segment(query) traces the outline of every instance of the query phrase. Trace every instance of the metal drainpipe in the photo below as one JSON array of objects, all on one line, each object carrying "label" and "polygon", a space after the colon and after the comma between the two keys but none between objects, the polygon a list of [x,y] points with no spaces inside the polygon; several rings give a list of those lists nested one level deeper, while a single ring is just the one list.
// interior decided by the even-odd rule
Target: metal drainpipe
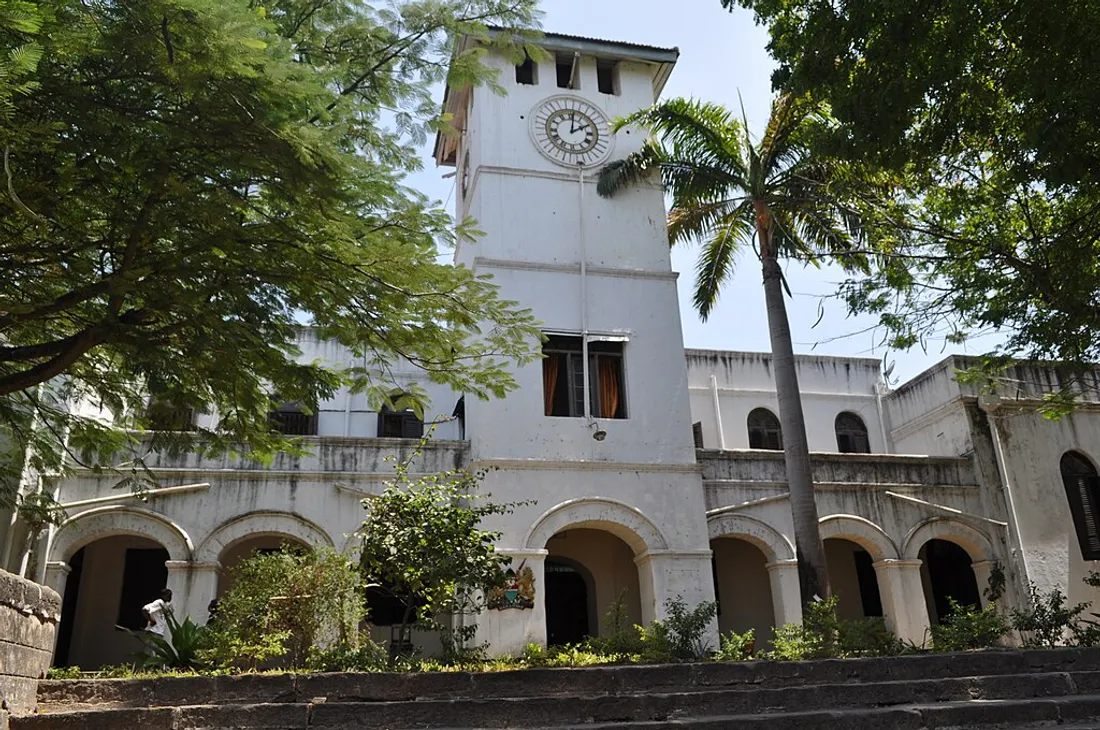
[{"label": "metal drainpipe", "polygon": [[712,397],[719,440],[719,448],[724,451],[726,448],[726,443],[720,408],[720,402],[718,385],[716,376],[713,373],[710,377]]},{"label": "metal drainpipe", "polygon": [[592,422],[591,407],[588,344],[587,285],[587,270],[584,222],[584,166],[579,166],[578,173],[579,193],[578,238],[580,258],[580,295],[582,351],[583,395],[583,405],[586,427]]}]

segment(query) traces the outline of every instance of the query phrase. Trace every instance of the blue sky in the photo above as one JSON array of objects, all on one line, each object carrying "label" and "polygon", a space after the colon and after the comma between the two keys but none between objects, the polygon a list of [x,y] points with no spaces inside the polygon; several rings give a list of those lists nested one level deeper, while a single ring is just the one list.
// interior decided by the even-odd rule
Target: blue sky
[{"label": "blue sky", "polygon": [[[751,13],[741,10],[731,14],[723,10],[717,0],[596,0],[543,0],[543,31],[556,32],[680,48],[681,59],[665,91],[665,97],[691,96],[736,108],[742,101],[752,130],[761,130],[767,118],[771,96],[770,76],[775,64],[766,51],[767,32],[754,23]],[[891,352],[878,345],[880,334],[871,330],[873,319],[848,317],[844,303],[831,298],[844,272],[789,266],[786,273],[794,298],[787,303],[796,352],[883,358],[896,363],[893,378],[908,379],[952,352],[982,352],[997,344],[990,338],[975,340],[967,347],[952,346],[944,351],[942,342],[930,342],[926,353],[917,348],[908,352]],[[690,304],[697,248],[679,247],[672,251],[673,268],[682,273],[679,282],[681,315],[686,346],[716,349],[770,351],[759,265],[751,254],[742,258],[737,272],[708,321],[702,324]],[[450,169],[438,169],[430,159],[430,148],[425,150],[425,170],[410,177],[409,183],[431,197],[452,202],[453,181],[441,178]]]}]

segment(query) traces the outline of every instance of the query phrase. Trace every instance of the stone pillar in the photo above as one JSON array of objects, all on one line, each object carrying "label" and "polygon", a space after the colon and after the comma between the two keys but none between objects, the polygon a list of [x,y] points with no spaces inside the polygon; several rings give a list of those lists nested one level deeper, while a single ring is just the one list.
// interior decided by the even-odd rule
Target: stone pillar
[{"label": "stone pillar", "polygon": [[[704,602],[713,602],[715,598],[712,565],[712,551],[649,551],[635,558],[635,562],[638,567],[641,598],[642,623],[647,624],[656,619],[663,619],[667,616],[666,602],[680,597],[690,610]],[[718,630],[716,618],[707,633],[705,639],[711,646],[718,647]]]},{"label": "stone pillar", "polygon": [[501,549],[501,553],[510,556],[512,561],[509,567],[518,573],[529,568],[534,576],[534,606],[530,608],[508,608],[500,609],[488,608],[478,616],[470,618],[478,623],[476,643],[489,642],[491,655],[501,655],[520,656],[528,644],[546,645],[545,581],[544,566],[548,550],[526,551]]},{"label": "stone pillar", "polygon": [[221,566],[219,562],[203,563],[170,560],[165,562],[168,569],[167,587],[172,590],[174,615],[178,621],[182,622],[189,616],[195,624],[203,625],[208,619],[208,604],[216,597],[219,570]]},{"label": "stone pillar", "polygon": [[993,569],[997,566],[997,561],[991,560],[985,560],[983,561],[973,562],[971,566],[975,576],[982,608],[984,608],[989,602],[986,594],[989,587],[989,582]]},{"label": "stone pillar", "polygon": [[887,625],[900,639],[911,642],[919,646],[927,643],[930,623],[920,570],[923,561],[917,560],[898,560],[888,559],[874,563]]},{"label": "stone pillar", "polygon": [[772,597],[775,627],[779,627],[789,624],[797,624],[802,622],[802,605],[797,560],[781,560],[766,564],[769,575]]},{"label": "stone pillar", "polygon": [[17,715],[32,713],[35,709],[38,680],[44,678],[52,659],[62,598],[54,591],[0,569],[0,727],[4,722],[7,712]]}]

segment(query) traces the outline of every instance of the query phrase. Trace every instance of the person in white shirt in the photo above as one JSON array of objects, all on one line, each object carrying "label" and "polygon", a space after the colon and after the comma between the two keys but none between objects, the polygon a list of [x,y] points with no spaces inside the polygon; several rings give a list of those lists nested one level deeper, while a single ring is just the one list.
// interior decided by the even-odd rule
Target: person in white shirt
[{"label": "person in white shirt", "polygon": [[159,598],[143,607],[143,613],[147,622],[146,630],[163,638],[168,634],[167,616],[172,610],[171,601],[173,592],[169,589],[164,589],[160,594]]}]

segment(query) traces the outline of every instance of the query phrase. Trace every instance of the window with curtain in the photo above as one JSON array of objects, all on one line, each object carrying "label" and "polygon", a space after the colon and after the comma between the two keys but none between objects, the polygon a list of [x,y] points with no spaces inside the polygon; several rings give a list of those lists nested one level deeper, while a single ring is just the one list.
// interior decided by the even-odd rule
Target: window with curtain
[{"label": "window with curtain", "polygon": [[1078,452],[1070,451],[1061,456],[1060,467],[1061,475],[1083,558],[1087,560],[1100,560],[1100,529],[1098,525],[1100,505],[1100,480],[1096,469],[1088,458]]},{"label": "window with curtain", "polygon": [[779,420],[772,412],[764,408],[757,408],[750,413],[747,420],[749,439],[749,447],[753,449],[783,450],[782,432]]},{"label": "window with curtain", "polygon": [[845,412],[838,415],[835,421],[835,430],[839,453],[870,453],[868,430],[864,422],[857,414]]},{"label": "window with curtain", "polygon": [[[544,415],[560,417],[584,417],[584,381],[585,373],[581,337],[551,335],[544,346],[543,374],[544,394]],[[614,419],[626,418],[623,360],[623,342],[590,341],[588,347],[588,375],[591,412],[595,418]]]}]

